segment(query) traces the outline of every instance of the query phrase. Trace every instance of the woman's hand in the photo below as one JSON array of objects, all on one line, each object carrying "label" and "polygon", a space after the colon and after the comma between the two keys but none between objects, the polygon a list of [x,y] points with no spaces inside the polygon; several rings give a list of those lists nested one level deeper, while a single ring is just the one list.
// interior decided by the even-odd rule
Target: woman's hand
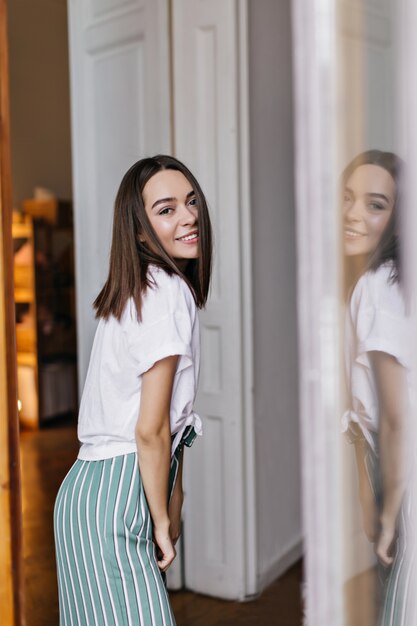
[{"label": "woman's hand", "polygon": [[183,502],[184,498],[182,490],[176,486],[172,495],[169,505],[170,533],[171,539],[174,545],[176,544],[181,534],[181,515]]},{"label": "woman's hand", "polygon": [[154,527],[153,533],[157,551],[157,563],[160,570],[166,572],[169,567],[175,558],[176,552],[173,542],[170,535],[170,526],[166,526],[162,529]]},{"label": "woman's hand", "polygon": [[383,566],[388,567],[393,563],[395,554],[393,554],[395,547],[395,542],[397,534],[395,525],[391,525],[387,526],[381,525],[381,528],[378,539],[375,545],[375,552],[379,560]]},{"label": "woman's hand", "polygon": [[382,499],[383,505],[380,514],[380,529],[375,549],[378,558],[384,566],[390,566],[394,560],[395,542],[398,515],[401,507],[409,470],[410,450],[410,440],[408,426],[408,412],[406,374],[405,368],[392,356],[383,352],[369,352],[370,359],[374,373],[378,395],[379,413],[379,448],[380,470],[382,486]]}]

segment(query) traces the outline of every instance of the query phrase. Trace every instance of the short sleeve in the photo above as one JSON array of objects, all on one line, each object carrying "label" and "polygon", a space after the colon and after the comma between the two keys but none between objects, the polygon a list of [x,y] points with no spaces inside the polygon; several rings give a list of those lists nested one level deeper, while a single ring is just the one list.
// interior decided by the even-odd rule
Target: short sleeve
[{"label": "short sleeve", "polygon": [[391,284],[387,282],[375,284],[379,292],[375,294],[375,285],[364,282],[361,296],[359,300],[356,321],[356,329],[358,342],[357,347],[357,361],[364,365],[370,364],[365,354],[371,351],[377,351],[384,352],[396,358],[398,362],[406,368],[410,368],[409,327],[409,318],[406,314],[403,297],[398,284]]},{"label": "short sleeve", "polygon": [[399,363],[405,367],[410,367],[410,362],[408,346],[409,338],[407,318],[393,315],[388,312],[374,309],[369,309],[361,314],[360,323],[360,329],[358,329],[358,355],[357,360],[362,363],[361,356],[370,351],[377,351],[384,352],[391,355],[397,359]]},{"label": "short sleeve", "polygon": [[180,278],[175,276],[171,277],[160,271],[155,279],[155,285],[148,289],[143,299],[142,312],[142,319],[140,323],[131,315],[128,330],[128,350],[135,363],[139,376],[148,370],[158,361],[169,356],[179,355],[180,357],[177,368],[177,373],[192,365],[192,323],[193,303],[190,299],[191,294],[187,293],[188,287]]}]

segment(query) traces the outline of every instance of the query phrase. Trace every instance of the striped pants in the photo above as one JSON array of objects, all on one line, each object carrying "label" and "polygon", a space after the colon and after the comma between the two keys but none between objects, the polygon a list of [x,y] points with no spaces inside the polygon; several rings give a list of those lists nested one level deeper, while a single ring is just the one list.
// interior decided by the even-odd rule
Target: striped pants
[{"label": "striped pants", "polygon": [[[391,567],[385,569],[382,565],[378,567],[379,578],[381,583],[380,613],[378,622],[378,626],[411,626],[417,623],[417,608],[415,583],[417,579],[417,539],[415,530],[417,519],[417,501],[410,485],[405,492],[398,519],[398,535],[396,540],[394,561]],[[381,508],[382,500],[382,488],[380,480],[380,473],[379,460],[369,446],[365,459],[368,474],[376,500],[377,508]]]},{"label": "striped pants", "polygon": [[[54,514],[54,524],[60,611],[60,626],[176,626],[162,575],[157,564],[155,547],[152,537],[152,523],[139,471],[136,452],[100,461],[87,461],[77,460],[62,483],[56,499]],[[172,461],[170,476],[170,494],[175,482],[181,445],[177,449]],[[194,429],[188,429],[181,442],[190,446],[195,436]]]}]

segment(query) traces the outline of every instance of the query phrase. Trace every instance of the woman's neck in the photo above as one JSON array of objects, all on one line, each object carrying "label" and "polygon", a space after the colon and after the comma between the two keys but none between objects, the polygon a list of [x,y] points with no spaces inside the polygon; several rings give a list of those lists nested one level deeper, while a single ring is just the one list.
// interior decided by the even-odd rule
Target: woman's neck
[{"label": "woman's neck", "polygon": [[349,257],[345,257],[344,271],[345,277],[345,285],[344,289],[345,293],[345,298],[348,298],[354,287],[361,276],[366,272],[368,265],[369,259],[369,255],[356,255]]},{"label": "woman's neck", "polygon": [[350,257],[347,266],[349,269],[349,273],[352,280],[353,284],[356,284],[362,274],[364,274],[368,267],[369,255],[364,254],[362,255],[357,255]]}]

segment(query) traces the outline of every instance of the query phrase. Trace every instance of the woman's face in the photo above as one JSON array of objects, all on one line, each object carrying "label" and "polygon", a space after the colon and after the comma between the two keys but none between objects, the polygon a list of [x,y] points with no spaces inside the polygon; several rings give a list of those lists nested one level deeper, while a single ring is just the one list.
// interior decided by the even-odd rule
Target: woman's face
[{"label": "woman's face", "polygon": [[369,164],[365,164],[356,168],[347,181],[344,190],[343,212],[344,242],[344,251],[347,256],[364,255],[369,255],[374,252],[387,225],[394,208],[396,189],[395,183],[389,172],[380,166]]},{"label": "woman's face", "polygon": [[181,261],[198,258],[199,248],[198,215],[197,199],[190,183],[181,172],[174,170],[162,170],[151,177],[144,187],[143,192],[143,197],[146,213],[153,228],[165,251],[174,259]]}]

